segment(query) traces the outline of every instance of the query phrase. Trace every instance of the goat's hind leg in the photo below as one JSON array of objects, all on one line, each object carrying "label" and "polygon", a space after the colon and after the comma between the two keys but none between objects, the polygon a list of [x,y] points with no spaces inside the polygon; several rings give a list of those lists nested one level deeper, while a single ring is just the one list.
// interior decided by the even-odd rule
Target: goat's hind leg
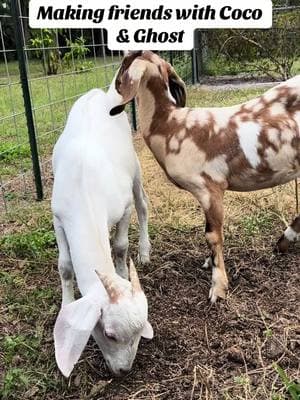
[{"label": "goat's hind leg", "polygon": [[206,222],[206,228],[205,233],[207,242],[212,254],[206,261],[203,267],[208,268],[210,265],[212,268],[212,285],[210,290],[209,297],[213,304],[219,298],[226,298],[228,287],[228,281],[223,256],[223,221],[224,217],[223,204],[223,192],[217,188],[210,192],[208,189],[197,191],[195,194],[205,212]]},{"label": "goat's hind leg", "polygon": [[213,261],[211,256],[210,256],[206,258],[204,264],[202,266],[203,270],[204,269],[212,268],[213,266]]},{"label": "goat's hind leg", "polygon": [[151,246],[148,233],[148,214],[147,197],[144,190],[141,179],[140,168],[138,164],[137,174],[134,181],[133,189],[135,204],[136,209],[139,223],[139,251],[138,258],[140,263],[144,265],[150,263],[150,256]]},{"label": "goat's hind leg", "polygon": [[74,272],[70,252],[69,247],[65,233],[63,228],[58,219],[54,216],[54,226],[56,238],[57,243],[59,252],[58,265],[59,272],[61,280],[62,288],[62,305],[66,305],[74,301]]},{"label": "goat's hind leg", "polygon": [[300,240],[300,217],[299,215],[285,231],[277,243],[277,244],[276,248],[279,252],[284,253],[288,252],[289,247],[291,243],[295,242]]},{"label": "goat's hind leg", "polygon": [[121,219],[118,223],[116,228],[116,232],[113,243],[113,251],[115,258],[115,265],[116,271],[118,275],[128,280],[128,270],[126,262],[129,243],[128,238],[128,233],[131,215],[132,206],[126,207],[126,209]]}]

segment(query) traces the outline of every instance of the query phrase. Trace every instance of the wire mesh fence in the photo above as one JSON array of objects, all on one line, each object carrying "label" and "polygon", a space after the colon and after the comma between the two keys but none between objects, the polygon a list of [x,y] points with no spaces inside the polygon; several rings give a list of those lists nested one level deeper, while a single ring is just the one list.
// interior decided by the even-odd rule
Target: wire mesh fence
[{"label": "wire mesh fence", "polygon": [[[29,201],[36,198],[41,199],[49,196],[52,178],[50,161],[53,146],[62,131],[70,109],[78,97],[95,87],[107,89],[122,57],[120,52],[108,51],[106,31],[99,29],[86,29],[34,30],[29,28],[28,1],[14,0],[5,0],[0,3],[0,186],[0,213],[27,205]],[[241,77],[281,79],[300,72],[300,7],[284,0],[274,11],[274,28],[269,30],[250,31],[228,30],[196,31],[194,51],[167,51],[159,53],[174,66],[178,74],[189,84],[203,81],[204,76],[212,76],[214,83],[218,76],[229,75]],[[132,103],[131,112],[133,127],[138,117],[135,108]]]},{"label": "wire mesh fence", "polygon": [[[110,52],[107,47],[106,32],[100,29],[36,30],[30,29],[27,7],[19,0],[14,0],[9,3],[0,2],[0,139],[0,182],[1,186],[0,205],[0,212],[6,212],[17,206],[24,206],[30,199],[48,197],[51,186],[51,167],[50,162],[53,146],[63,129],[69,111],[76,99],[94,87],[107,89],[122,57],[121,52]],[[164,55],[177,65],[187,82],[191,82],[190,52],[180,52]],[[32,114],[32,128],[27,114]],[[28,98],[26,98],[26,84],[26,80],[28,84]],[[18,53],[18,32],[21,48]],[[36,141],[36,154],[33,153]],[[22,67],[22,56],[24,62]]]},{"label": "wire mesh fence", "polygon": [[278,6],[273,9],[273,25],[272,29],[262,30],[207,30],[203,31],[199,30],[195,32],[195,52],[197,60],[196,64],[198,68],[197,72],[199,81],[238,79],[274,80],[283,80],[300,73],[300,6],[298,1],[287,1],[272,2]]},{"label": "wire mesh fence", "polygon": [[[28,25],[29,20],[27,15],[17,15],[19,25],[12,28],[8,36],[7,30],[14,22],[11,8],[7,13],[0,15],[0,36],[1,40],[0,61],[0,105],[1,109],[0,116],[1,125],[0,170],[1,188],[0,211],[8,210],[10,204],[19,204],[32,198],[35,194],[35,184],[32,172],[32,152],[28,135],[28,120],[25,113],[23,97],[24,90],[20,81],[20,55],[17,61],[16,42],[12,39],[11,34],[16,34],[16,28],[20,27],[21,37],[21,45],[25,63],[26,75],[29,87],[30,100],[26,99],[32,111],[35,132],[31,132],[36,138],[42,184],[44,188],[48,187],[47,180],[51,179],[49,160],[53,146],[62,130],[68,113],[72,105],[77,98],[90,89],[96,87],[107,88],[120,61],[121,53],[108,54],[103,31],[96,32],[92,30],[68,31],[55,31],[43,30],[32,32]],[[17,0],[17,12],[21,11],[21,5]]]}]

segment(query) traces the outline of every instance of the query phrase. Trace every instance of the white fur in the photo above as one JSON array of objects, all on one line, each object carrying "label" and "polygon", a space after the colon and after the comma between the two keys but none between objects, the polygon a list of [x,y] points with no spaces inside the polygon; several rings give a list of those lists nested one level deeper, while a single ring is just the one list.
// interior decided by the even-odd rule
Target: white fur
[{"label": "white fur", "polygon": [[[153,334],[151,326],[147,320],[148,310],[146,298],[143,291],[133,292],[131,283],[126,279],[128,275],[126,261],[128,242],[128,230],[131,206],[134,197],[141,229],[139,247],[141,260],[149,261],[150,246],[147,228],[147,204],[141,182],[139,164],[133,146],[130,127],[125,113],[112,117],[108,114],[117,96],[113,83],[107,94],[98,89],[92,90],[77,100],[70,112],[65,129],[55,146],[53,157],[54,183],[52,201],[54,224],[59,251],[59,269],[61,277],[63,293],[62,306],[56,322],[54,331],[56,358],[59,367],[64,376],[69,376],[92,333],[97,342],[110,369],[116,374],[129,370],[133,363],[141,336],[151,338]],[[113,302],[94,269],[110,279],[119,294],[118,302]],[[116,257],[116,270],[112,259],[109,236],[110,228],[117,223],[117,231],[113,246]],[[74,273],[82,297],[78,300],[74,301],[73,282]],[[115,336],[116,342],[106,337],[104,333]]]},{"label": "white fur", "polygon": [[293,228],[289,227],[288,227],[284,233],[284,236],[291,242],[292,242],[296,241],[300,239],[300,234],[297,233]]},{"label": "white fur", "polygon": [[145,63],[142,61],[138,59],[134,60],[135,68],[129,68],[129,76],[131,80],[132,85],[134,81],[139,81],[143,75],[145,71]]},{"label": "white fur", "polygon": [[241,147],[243,151],[245,156],[249,162],[252,167],[255,168],[259,165],[260,159],[257,150],[257,145],[258,137],[261,131],[261,127],[259,123],[253,122],[248,122],[240,123],[238,130],[238,135]]}]

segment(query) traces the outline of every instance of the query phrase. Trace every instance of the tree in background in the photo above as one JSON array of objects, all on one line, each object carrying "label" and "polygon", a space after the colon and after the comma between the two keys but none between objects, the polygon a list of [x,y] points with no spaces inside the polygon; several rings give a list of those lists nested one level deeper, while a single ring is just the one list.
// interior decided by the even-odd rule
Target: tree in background
[{"label": "tree in background", "polygon": [[[275,13],[273,28],[264,30],[210,30],[205,32],[201,32],[196,35],[195,46],[198,48],[199,68],[201,72],[215,75],[234,74],[238,74],[244,72],[258,74],[263,76],[267,76],[272,79],[287,79],[291,77],[296,60],[300,58],[300,10],[289,10],[286,12]],[[286,4],[278,0],[276,6]],[[292,5],[292,0],[289,0],[289,4]],[[209,51],[202,51],[206,49]]]},{"label": "tree in background", "polygon": [[59,49],[57,45],[56,35],[56,31],[51,29],[43,29],[35,34],[34,37],[29,40],[30,46],[36,49],[35,52],[36,57],[41,60],[41,61],[45,75],[56,75],[60,64],[60,54]]},{"label": "tree in background", "polygon": [[86,61],[86,57],[90,52],[89,48],[85,44],[85,39],[81,36],[73,40],[66,39],[68,48],[69,46],[69,51],[64,54],[63,61],[65,65],[69,68],[73,66],[76,71],[84,71],[93,67],[93,63],[90,61]]}]

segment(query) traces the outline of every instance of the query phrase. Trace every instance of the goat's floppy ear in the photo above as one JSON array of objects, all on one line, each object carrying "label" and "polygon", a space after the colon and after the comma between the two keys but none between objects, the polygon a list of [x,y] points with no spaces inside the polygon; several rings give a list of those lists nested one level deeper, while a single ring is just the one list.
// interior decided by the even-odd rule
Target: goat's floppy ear
[{"label": "goat's floppy ear", "polygon": [[150,340],[151,339],[153,338],[154,332],[153,334],[153,329],[150,323],[148,322],[150,321],[147,321],[143,328],[141,335],[143,337]]},{"label": "goat's floppy ear", "polygon": [[57,364],[60,370],[65,377],[69,377],[69,376],[78,360],[87,343],[92,331],[101,315],[101,306],[90,296],[84,296],[82,298],[62,307],[57,318],[54,329],[55,355]]},{"label": "goat's floppy ear", "polygon": [[177,106],[181,107],[185,107],[186,101],[186,87],[184,83],[172,67],[169,70],[168,79],[169,77],[169,85],[170,91],[172,95],[176,102]]},{"label": "goat's floppy ear", "polygon": [[111,117],[120,113],[124,110],[126,104],[132,100],[136,95],[142,78],[146,70],[146,62],[141,59],[135,59],[129,67],[123,73],[121,68],[117,78],[117,92],[121,95],[122,99],[120,104],[116,106],[111,109],[110,113]]}]

